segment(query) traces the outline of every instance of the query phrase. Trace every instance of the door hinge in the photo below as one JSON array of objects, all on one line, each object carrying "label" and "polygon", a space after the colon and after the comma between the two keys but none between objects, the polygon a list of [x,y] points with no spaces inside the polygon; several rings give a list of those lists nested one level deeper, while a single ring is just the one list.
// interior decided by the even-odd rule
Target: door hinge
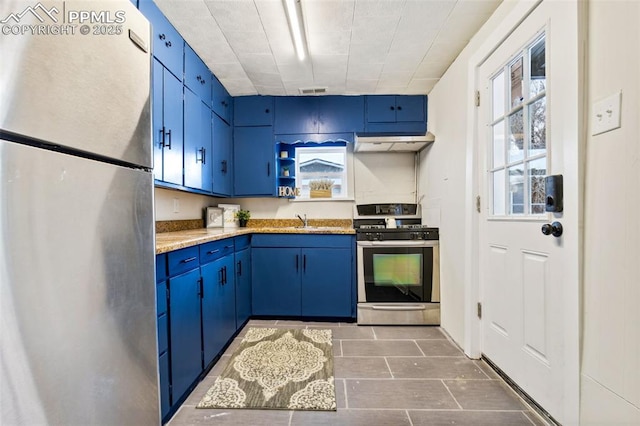
[{"label": "door hinge", "polygon": [[478,195],[476,198],[476,209],[479,214],[481,211],[481,197]]},{"label": "door hinge", "polygon": [[480,91],[476,91],[475,96],[475,106],[478,107],[480,106]]},{"label": "door hinge", "polygon": [[482,317],[482,306],[481,302],[478,302],[477,305],[477,315],[480,320]]}]

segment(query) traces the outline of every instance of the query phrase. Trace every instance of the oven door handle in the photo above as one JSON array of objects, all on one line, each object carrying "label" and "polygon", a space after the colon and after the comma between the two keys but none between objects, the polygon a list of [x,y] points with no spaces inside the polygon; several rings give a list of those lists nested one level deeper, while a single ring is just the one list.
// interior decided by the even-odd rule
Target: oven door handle
[{"label": "oven door handle", "polygon": [[427,306],[423,305],[401,305],[403,306],[395,305],[390,306],[380,305],[373,305],[370,307],[374,310],[387,311],[412,311],[425,310]]},{"label": "oven door handle", "polygon": [[439,242],[436,240],[410,240],[406,241],[404,240],[400,241],[396,240],[395,241],[365,241],[357,242],[357,246],[368,247],[428,247],[438,245]]}]

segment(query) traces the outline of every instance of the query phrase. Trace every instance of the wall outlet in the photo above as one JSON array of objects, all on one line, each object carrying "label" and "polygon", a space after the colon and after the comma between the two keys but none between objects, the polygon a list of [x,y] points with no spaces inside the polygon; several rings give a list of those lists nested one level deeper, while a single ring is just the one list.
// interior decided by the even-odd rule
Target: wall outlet
[{"label": "wall outlet", "polygon": [[606,98],[596,102],[593,105],[591,121],[592,135],[597,135],[621,127],[621,91]]}]

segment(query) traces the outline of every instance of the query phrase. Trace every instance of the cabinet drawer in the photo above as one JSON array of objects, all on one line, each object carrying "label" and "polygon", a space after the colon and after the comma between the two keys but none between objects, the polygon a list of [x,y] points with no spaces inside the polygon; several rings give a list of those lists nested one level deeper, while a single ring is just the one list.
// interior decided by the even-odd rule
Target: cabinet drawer
[{"label": "cabinet drawer", "polygon": [[349,235],[319,235],[301,234],[297,235],[285,234],[255,234],[252,239],[252,247],[316,247],[339,248],[351,248],[353,244],[353,236]]},{"label": "cabinet drawer", "polygon": [[199,253],[198,246],[193,246],[168,253],[168,271],[170,276],[174,276],[183,272],[199,267]]},{"label": "cabinet drawer", "polygon": [[162,281],[164,282],[157,284],[156,296],[157,302],[157,316],[167,313],[167,291],[166,282]]},{"label": "cabinet drawer", "polygon": [[241,236],[235,237],[235,250],[236,252],[248,247],[251,245],[251,235],[245,235]]},{"label": "cabinet drawer", "polygon": [[165,280],[167,276],[167,257],[164,253],[156,256],[156,282],[160,282]]},{"label": "cabinet drawer", "polygon": [[192,90],[206,105],[211,106],[211,85],[212,75],[206,65],[192,49],[189,45],[185,45],[185,63],[184,61],[185,70],[184,75],[185,79],[184,84]]},{"label": "cabinet drawer", "polygon": [[168,350],[168,318],[166,314],[158,317],[158,352],[160,355]]},{"label": "cabinet drawer", "polygon": [[203,244],[199,246],[200,252],[200,259],[202,264],[210,262],[220,258],[226,255],[234,253],[234,242],[232,237],[228,239],[222,240]]}]

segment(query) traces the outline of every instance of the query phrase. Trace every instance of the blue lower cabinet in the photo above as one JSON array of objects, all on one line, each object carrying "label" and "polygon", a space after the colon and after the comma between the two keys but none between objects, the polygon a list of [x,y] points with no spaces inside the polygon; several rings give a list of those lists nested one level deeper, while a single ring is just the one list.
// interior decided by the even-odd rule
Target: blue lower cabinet
[{"label": "blue lower cabinet", "polygon": [[170,328],[170,357],[173,404],[185,393],[200,374],[202,370],[201,343],[200,277],[200,269],[198,268],[177,277],[170,278],[169,283],[170,298],[169,302]]},{"label": "blue lower cabinet", "polygon": [[253,314],[260,316],[342,317],[347,318],[353,317],[354,261],[355,242],[353,236],[322,236],[271,234],[269,235],[255,235],[252,245],[252,294]]},{"label": "blue lower cabinet", "polygon": [[301,287],[301,312],[303,316],[347,317],[351,316],[352,258],[352,250],[348,249],[318,248],[308,248],[301,251],[303,265]]},{"label": "blue lower cabinet", "polygon": [[236,275],[235,279],[236,291],[236,327],[239,328],[248,320],[252,313],[252,291],[251,258],[251,248],[245,248],[236,252],[235,257],[235,271]]},{"label": "blue lower cabinet", "polygon": [[163,420],[168,413],[171,407],[170,392],[169,369],[170,371],[169,356],[169,352],[165,352],[159,356],[159,369],[160,391],[161,412],[161,416]]},{"label": "blue lower cabinet", "polygon": [[234,260],[234,255],[230,254],[207,264],[201,266],[202,284],[202,335],[204,364],[206,368],[212,360],[219,354],[236,331],[235,289]]},{"label": "blue lower cabinet", "polygon": [[300,296],[300,280],[301,264],[300,249],[294,248],[254,248],[252,250],[252,306],[254,315],[301,316]]}]

